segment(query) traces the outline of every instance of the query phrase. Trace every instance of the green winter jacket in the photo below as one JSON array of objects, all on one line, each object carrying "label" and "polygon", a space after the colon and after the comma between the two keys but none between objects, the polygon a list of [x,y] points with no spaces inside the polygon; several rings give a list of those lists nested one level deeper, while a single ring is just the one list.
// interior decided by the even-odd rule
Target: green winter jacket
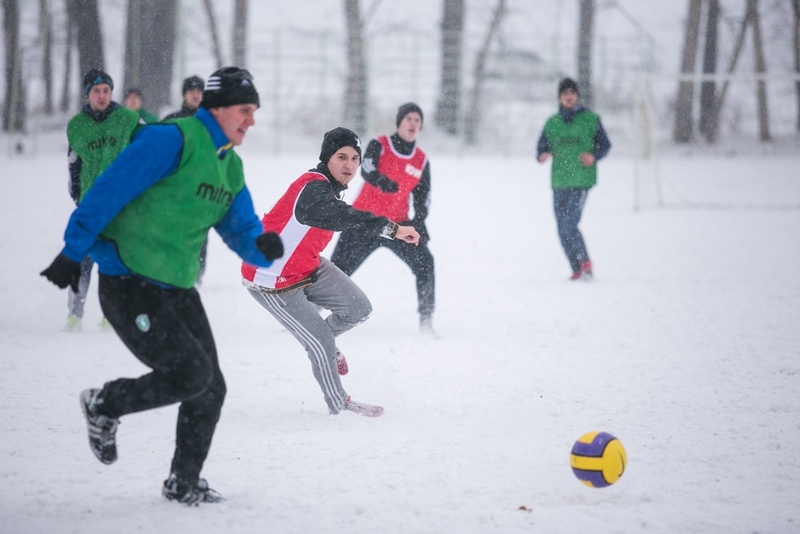
[{"label": "green winter jacket", "polygon": [[[123,209],[102,232],[101,237],[115,242],[120,258],[129,269],[143,276],[175,287],[186,288],[193,287],[199,271],[200,250],[210,228],[223,219],[234,199],[244,187],[244,178],[241,160],[231,149],[220,159],[209,131],[198,118],[192,117],[170,121],[179,127],[184,139],[180,162],[174,172],[162,179]],[[160,128],[160,124],[145,128]]]}]

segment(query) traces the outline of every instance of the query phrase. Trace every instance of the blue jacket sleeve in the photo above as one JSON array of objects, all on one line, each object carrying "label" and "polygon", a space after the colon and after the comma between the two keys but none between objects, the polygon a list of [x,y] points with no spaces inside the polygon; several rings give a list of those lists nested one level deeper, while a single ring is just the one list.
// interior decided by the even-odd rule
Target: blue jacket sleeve
[{"label": "blue jacket sleeve", "polygon": [[593,154],[595,161],[598,161],[607,155],[610,149],[611,145],[610,141],[603,126],[601,121],[598,118],[598,124],[596,133],[593,142],[594,145]]},{"label": "blue jacket sleeve", "polygon": [[228,247],[235,252],[247,263],[260,267],[269,267],[273,262],[266,259],[255,243],[256,238],[263,233],[262,223],[257,217],[249,190],[245,186],[238,194],[224,217],[215,227],[216,230]]},{"label": "blue jacket sleeve", "polygon": [[176,125],[151,125],[141,129],[133,140],[96,180],[71,216],[65,232],[65,246],[62,253],[70,259],[79,262],[85,257],[101,232],[126,205],[135,199],[160,180],[174,172],[180,161],[183,139],[182,134]]}]

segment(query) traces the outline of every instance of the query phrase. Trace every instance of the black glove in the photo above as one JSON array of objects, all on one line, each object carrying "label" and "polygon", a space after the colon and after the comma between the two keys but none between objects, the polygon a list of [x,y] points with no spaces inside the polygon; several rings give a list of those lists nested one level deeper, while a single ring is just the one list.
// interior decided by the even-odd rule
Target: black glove
[{"label": "black glove", "polygon": [[271,261],[282,257],[284,252],[282,241],[279,235],[274,232],[271,232],[260,235],[255,241],[257,247],[262,253],[266,259]]},{"label": "black glove", "polygon": [[70,286],[75,293],[79,293],[79,281],[81,274],[81,264],[70,259],[63,254],[59,254],[54,260],[51,265],[39,274],[45,277],[50,281],[62,289]]},{"label": "black glove", "polygon": [[386,175],[379,174],[375,180],[374,185],[381,189],[384,192],[389,193],[393,193],[397,192],[399,188],[398,183],[390,179]]}]

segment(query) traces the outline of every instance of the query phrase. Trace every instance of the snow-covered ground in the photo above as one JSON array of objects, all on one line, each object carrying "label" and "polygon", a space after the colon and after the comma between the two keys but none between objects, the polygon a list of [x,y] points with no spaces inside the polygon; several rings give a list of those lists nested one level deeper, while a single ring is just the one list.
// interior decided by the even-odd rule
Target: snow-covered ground
[{"label": "snow-covered ground", "polygon": [[[592,283],[568,282],[568,268],[556,239],[547,166],[525,159],[432,156],[434,186],[430,223],[438,279],[437,340],[418,335],[412,277],[402,262],[380,250],[353,276],[374,302],[373,318],[339,339],[352,369],[343,383],[355,399],[383,405],[387,413],[377,421],[346,413],[329,416],[303,350],[240,286],[237,257],[212,235],[208,273],[201,291],[214,331],[229,392],[204,475],[227,501],[191,509],[163,501],[159,492],[173,452],[176,407],[124,417],[118,435],[120,460],[105,467],[90,453],[77,393],[110,379],[146,372],[113,333],[102,333],[96,326],[101,317],[94,280],[81,335],[63,333],[67,296],[38,275],[60,250],[62,232],[72,207],[66,191],[66,162],[63,138],[42,143],[35,158],[0,157],[3,179],[1,260],[0,356],[0,533],[172,532],[281,533],[337,532],[368,533],[800,532],[800,327],[800,159],[796,156],[720,158],[688,154],[665,156],[658,168],[665,207],[659,208],[652,178],[641,181],[640,210],[635,211],[634,161],[612,155],[600,165],[600,185],[590,194],[583,225],[597,277]],[[630,464],[620,482],[607,489],[589,489],[574,479],[568,455],[576,438],[595,428],[611,432],[625,444]],[[316,163],[316,151],[276,158],[246,143],[241,151],[258,211],[267,210],[291,180]]]}]

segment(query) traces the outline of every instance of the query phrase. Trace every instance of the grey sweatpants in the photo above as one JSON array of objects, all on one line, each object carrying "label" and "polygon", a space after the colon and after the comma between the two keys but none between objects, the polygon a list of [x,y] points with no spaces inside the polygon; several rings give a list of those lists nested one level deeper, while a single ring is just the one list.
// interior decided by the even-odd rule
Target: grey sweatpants
[{"label": "grey sweatpants", "polygon": [[[321,258],[318,279],[310,285],[281,293],[268,293],[247,287],[249,293],[281,323],[305,348],[312,366],[313,374],[321,389],[331,414],[335,414],[343,410],[347,395],[341,383],[336,364],[336,337],[368,319],[373,307],[364,292],[342,271],[325,258]],[[325,318],[321,317],[318,306],[332,312]]]}]

